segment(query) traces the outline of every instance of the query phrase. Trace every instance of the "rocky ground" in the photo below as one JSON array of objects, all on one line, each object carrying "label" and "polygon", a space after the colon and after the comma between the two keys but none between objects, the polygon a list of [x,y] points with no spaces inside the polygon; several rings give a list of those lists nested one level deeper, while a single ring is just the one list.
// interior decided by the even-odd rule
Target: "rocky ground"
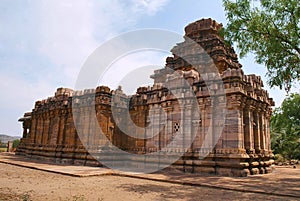
[{"label": "rocky ground", "polygon": [[[165,200],[189,200],[187,201],[198,200],[298,200],[298,198],[285,197],[245,192],[241,192],[203,187],[190,186],[175,184],[123,177],[113,176],[72,177],[59,174],[46,172],[17,166],[0,163],[0,200],[50,200],[73,201],[98,200],[102,201],[119,200]],[[295,183],[295,185],[300,185],[300,183]]]}]

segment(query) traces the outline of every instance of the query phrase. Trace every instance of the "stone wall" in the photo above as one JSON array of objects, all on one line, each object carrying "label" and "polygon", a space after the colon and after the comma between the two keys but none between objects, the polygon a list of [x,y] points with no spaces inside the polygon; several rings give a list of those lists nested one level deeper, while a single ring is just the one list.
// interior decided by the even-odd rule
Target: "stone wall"
[{"label": "stone wall", "polygon": [[[100,162],[87,152],[97,153],[111,144],[123,150],[131,153],[140,154],[155,152],[159,150],[170,153],[182,153],[182,157],[171,166],[187,172],[205,173],[235,176],[245,176],[249,174],[270,173],[273,156],[270,145],[270,125],[271,107],[274,103],[265,90],[260,76],[252,75],[245,75],[232,47],[226,46],[223,39],[219,34],[222,25],[211,19],[203,19],[188,25],[185,29],[185,41],[176,45],[171,51],[174,57],[167,57],[165,68],[157,70],[151,76],[154,80],[154,86],[138,88],[136,94],[132,96],[125,95],[120,88],[112,90],[105,86],[100,86],[95,89],[87,89],[83,91],[74,91],[70,89],[59,88],[53,97],[41,101],[37,101],[31,113],[25,113],[24,117],[19,120],[23,122],[24,133],[17,153],[63,163],[69,163],[101,166]],[[212,73],[206,65],[215,65],[216,71]],[[221,116],[219,110],[226,110],[225,116]],[[207,54],[212,62],[207,62]],[[202,47],[199,53],[197,45]],[[220,136],[215,135],[220,132]]]}]

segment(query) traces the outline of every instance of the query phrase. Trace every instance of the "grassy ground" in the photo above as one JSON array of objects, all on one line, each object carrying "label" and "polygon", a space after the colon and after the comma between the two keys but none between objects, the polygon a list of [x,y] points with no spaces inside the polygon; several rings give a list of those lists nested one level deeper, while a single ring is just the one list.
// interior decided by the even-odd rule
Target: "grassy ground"
[{"label": "grassy ground", "polygon": [[0,148],[0,152],[6,152],[7,150],[7,148]]}]

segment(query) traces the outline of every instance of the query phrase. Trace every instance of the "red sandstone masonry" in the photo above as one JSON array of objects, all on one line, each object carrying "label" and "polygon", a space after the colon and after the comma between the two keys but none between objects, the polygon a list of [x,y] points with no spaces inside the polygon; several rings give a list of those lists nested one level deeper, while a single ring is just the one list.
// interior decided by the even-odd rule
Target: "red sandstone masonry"
[{"label": "red sandstone masonry", "polygon": [[[200,61],[203,56],[196,51],[191,43],[186,40],[178,44],[172,49],[173,57],[167,57],[165,68],[156,70],[151,77],[155,80],[153,86],[138,88],[136,94],[132,96],[125,95],[121,89],[111,90],[105,86],[100,86],[95,89],[87,89],[83,91],[75,91],[71,89],[59,88],[53,97],[37,102],[31,113],[26,113],[19,121],[23,122],[24,133],[16,153],[63,163],[71,163],[87,165],[101,166],[101,164],[88,154],[84,145],[88,145],[90,150],[97,152],[103,148],[106,138],[119,148],[133,153],[140,154],[162,150],[169,154],[182,152],[182,158],[171,166],[186,172],[190,172],[216,174],[232,176],[247,176],[248,174],[269,173],[273,162],[273,156],[270,145],[270,132],[269,125],[271,113],[271,107],[274,103],[263,86],[260,76],[252,75],[245,75],[232,47],[226,46],[223,39],[219,34],[222,25],[211,19],[203,19],[190,24],[185,28],[186,36],[192,39],[202,46],[206,54],[210,55],[217,68],[225,89],[226,96],[210,94],[207,84],[211,82],[216,89],[223,87],[218,83],[214,83],[215,77],[211,74],[199,73],[196,68],[177,55],[178,53],[185,58],[190,58],[194,61]],[[213,104],[225,102],[222,98],[226,97],[226,105],[227,113],[224,128],[215,126],[215,129],[221,129],[221,136],[214,148],[204,143],[204,138],[207,134],[212,123],[213,109]],[[147,117],[150,111],[155,112],[153,126],[161,129],[158,135],[148,139],[138,139],[127,135],[120,130],[116,124],[117,121],[127,126],[130,117],[139,127],[145,127],[149,124]],[[201,114],[200,118],[194,120],[193,103],[189,100],[193,94],[189,94],[182,88],[177,88],[182,78],[186,79],[193,89]],[[181,146],[199,124],[200,127],[190,148],[185,154]],[[165,148],[181,128],[184,138],[178,141],[172,149]],[[80,113],[79,126],[76,131],[73,119],[72,103],[77,104],[76,111]],[[151,128],[145,131],[132,128],[128,126],[127,130],[136,136],[151,135]],[[121,119],[114,119],[112,115],[112,106],[119,114],[125,114],[128,103],[130,107],[130,116],[120,115]],[[93,122],[88,106],[95,101],[97,122]],[[164,84],[184,95],[182,99],[178,99],[166,88]],[[164,118],[158,108],[162,108],[167,115],[166,122],[161,123]],[[220,125],[222,120],[214,116],[214,125]],[[79,128],[85,135],[79,139],[77,132]],[[101,135],[99,130],[94,128],[98,123],[105,136]],[[183,106],[185,110],[185,117],[180,116]],[[202,155],[207,155],[202,161],[198,158]],[[160,160],[167,160],[167,155]],[[158,161],[151,161],[154,165]],[[121,155],[119,161],[123,160]],[[176,71],[177,75],[171,72]],[[181,121],[184,125],[179,125]]]}]

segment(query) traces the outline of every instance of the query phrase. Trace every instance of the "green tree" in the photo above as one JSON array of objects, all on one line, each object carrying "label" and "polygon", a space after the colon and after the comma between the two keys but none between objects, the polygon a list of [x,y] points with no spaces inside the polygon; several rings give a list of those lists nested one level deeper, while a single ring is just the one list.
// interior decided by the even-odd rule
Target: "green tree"
[{"label": "green tree", "polygon": [[300,7],[299,0],[223,0],[223,5],[225,10],[228,23],[226,28],[223,31],[226,40],[230,43],[235,43],[242,57],[249,53],[254,53],[256,61],[260,64],[264,64],[267,68],[268,83],[271,87],[276,86],[284,88],[288,93],[292,85],[293,81],[299,81],[300,77],[300,19]]},{"label": "green tree", "polygon": [[280,154],[286,158],[291,159],[295,158],[300,159],[300,94],[292,94],[284,100],[280,108],[276,108],[271,118],[271,140],[272,148],[275,154]]},{"label": "green tree", "polygon": [[12,146],[13,148],[17,148],[18,144],[19,146],[20,141],[21,140],[17,139],[13,141],[13,145]]}]

